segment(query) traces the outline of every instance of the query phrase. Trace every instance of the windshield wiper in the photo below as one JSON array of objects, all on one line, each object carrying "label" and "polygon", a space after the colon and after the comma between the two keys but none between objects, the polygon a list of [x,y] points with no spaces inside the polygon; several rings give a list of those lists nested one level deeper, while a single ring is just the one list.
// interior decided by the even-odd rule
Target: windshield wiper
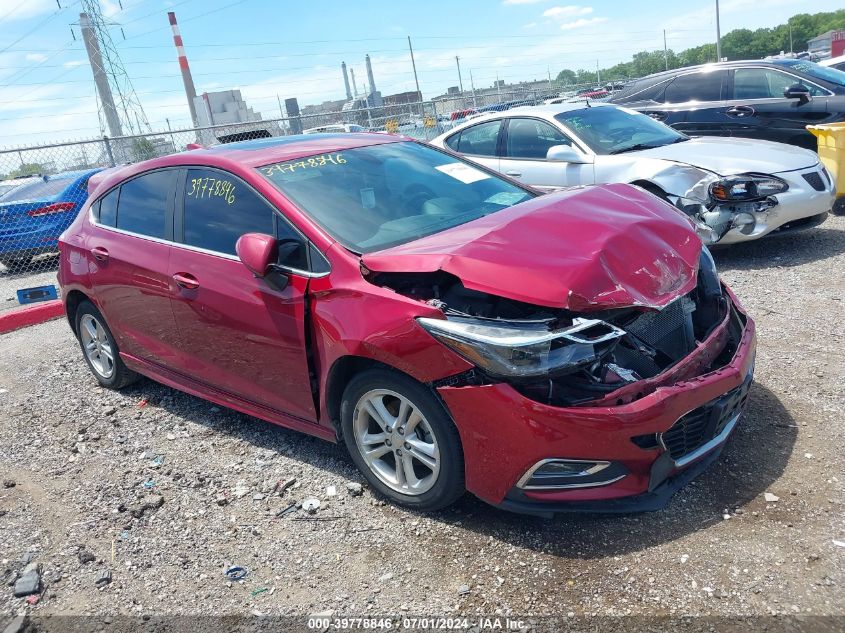
[{"label": "windshield wiper", "polygon": [[609,154],[613,155],[631,151],[644,150],[649,149],[653,149],[661,145],[653,145],[642,143],[632,145],[610,151]]}]

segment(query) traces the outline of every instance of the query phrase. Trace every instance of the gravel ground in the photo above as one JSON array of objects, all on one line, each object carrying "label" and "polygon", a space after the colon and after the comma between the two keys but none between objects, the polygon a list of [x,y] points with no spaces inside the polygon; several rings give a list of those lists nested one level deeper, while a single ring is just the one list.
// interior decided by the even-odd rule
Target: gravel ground
[{"label": "gravel ground", "polygon": [[[28,557],[42,568],[43,590],[35,606],[13,596],[12,587],[0,585],[0,614],[304,614],[327,611],[337,614],[483,614],[845,615],[845,482],[843,322],[845,291],[845,218],[833,218],[817,229],[716,251],[719,268],[757,321],[759,332],[757,371],[746,414],[719,461],[660,512],[626,516],[570,515],[550,521],[507,514],[468,496],[450,510],[426,517],[382,503],[366,488],[357,496],[354,484],[363,483],[341,448],[238,414],[145,380],[117,394],[95,386],[65,321],[54,321],[0,338],[0,559],[9,576]],[[284,510],[311,496],[322,503],[316,514]],[[223,573],[232,564],[249,570],[243,581],[229,581]],[[109,570],[111,583],[96,581]]]}]

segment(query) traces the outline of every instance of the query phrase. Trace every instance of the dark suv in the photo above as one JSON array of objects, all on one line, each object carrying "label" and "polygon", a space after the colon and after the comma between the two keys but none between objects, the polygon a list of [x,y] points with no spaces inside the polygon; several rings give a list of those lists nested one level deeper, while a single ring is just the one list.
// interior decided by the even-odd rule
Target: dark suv
[{"label": "dark suv", "polygon": [[652,75],[636,81],[612,97],[611,102],[637,109],[690,135],[735,136],[776,141],[816,150],[816,139],[805,129],[807,125],[845,121],[845,72],[821,66],[808,60],[783,59],[762,61],[738,61],[683,68]]}]

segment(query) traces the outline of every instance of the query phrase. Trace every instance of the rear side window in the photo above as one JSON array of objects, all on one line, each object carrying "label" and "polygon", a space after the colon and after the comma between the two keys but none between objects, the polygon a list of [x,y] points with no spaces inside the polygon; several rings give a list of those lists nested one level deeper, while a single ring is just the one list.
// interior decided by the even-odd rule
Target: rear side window
[{"label": "rear side window", "polygon": [[501,120],[497,120],[479,124],[465,129],[457,136],[454,145],[451,141],[456,137],[451,137],[447,143],[451,149],[464,154],[469,154],[479,156],[495,156],[496,154],[498,136],[501,125]]},{"label": "rear side window", "polygon": [[184,244],[224,254],[236,255],[235,245],[239,237],[246,233],[254,232],[274,235],[274,208],[238,178],[225,172],[205,169],[188,169],[184,203]]},{"label": "rear side window", "polygon": [[[116,228],[141,235],[158,238],[164,238],[166,234],[166,223],[168,202],[175,186],[177,170],[168,170],[148,173],[121,184],[116,222]],[[103,212],[101,204],[101,218]]]},{"label": "rear side window", "polygon": [[115,188],[102,198],[98,204],[98,211],[96,210],[98,222],[103,225],[111,227],[116,227],[116,222],[119,194],[120,188]]},{"label": "rear side window", "polygon": [[706,102],[722,100],[723,86],[727,71],[714,71],[712,72],[698,72],[682,75],[676,78],[666,87],[664,99],[665,103],[683,103],[691,101]]}]

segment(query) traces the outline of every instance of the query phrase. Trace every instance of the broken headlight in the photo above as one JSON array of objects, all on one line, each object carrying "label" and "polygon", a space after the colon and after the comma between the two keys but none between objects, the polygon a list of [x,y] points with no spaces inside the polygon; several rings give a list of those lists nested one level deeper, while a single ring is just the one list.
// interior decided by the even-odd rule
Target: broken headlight
[{"label": "broken headlight", "polygon": [[550,331],[545,325],[533,323],[523,324],[512,322],[495,323],[469,318],[450,317],[445,319],[418,318],[417,322],[435,338],[490,375],[503,378],[532,378],[574,372],[599,360],[613,349],[617,341],[627,334],[622,330],[599,319],[575,319],[570,327]]},{"label": "broken headlight", "polygon": [[710,195],[717,201],[722,202],[738,201],[739,202],[759,200],[775,194],[782,193],[788,189],[788,184],[779,178],[773,176],[748,174],[727,177],[711,184],[709,188]]}]

